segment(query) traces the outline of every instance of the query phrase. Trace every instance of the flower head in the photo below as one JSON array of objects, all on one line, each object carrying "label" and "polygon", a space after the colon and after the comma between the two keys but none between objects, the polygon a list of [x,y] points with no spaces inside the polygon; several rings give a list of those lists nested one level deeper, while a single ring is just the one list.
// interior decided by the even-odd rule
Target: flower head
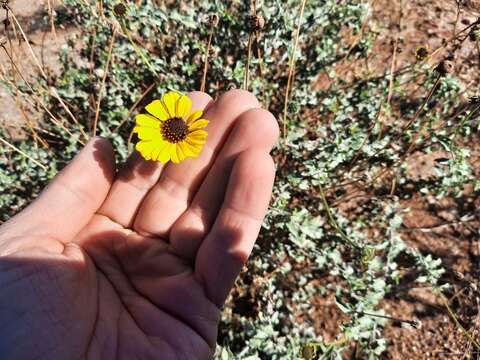
[{"label": "flower head", "polygon": [[175,91],[170,91],[163,96],[161,100],[156,100],[145,107],[146,111],[150,114],[141,114],[136,116],[136,126],[133,131],[137,133],[140,140],[136,145],[137,151],[147,160],[154,160],[166,163],[170,160],[175,163],[179,163],[189,157],[197,157],[206,141],[207,133],[203,128],[208,125],[209,121],[202,118],[203,114],[202,110],[191,111],[192,106],[192,102],[190,98]]},{"label": "flower head", "polygon": [[114,15],[118,17],[122,17],[126,15],[127,12],[127,8],[125,4],[121,3],[116,3],[118,4],[114,5],[113,10]]},{"label": "flower head", "polygon": [[454,65],[452,61],[448,60],[443,60],[435,67],[435,71],[441,76],[445,76],[454,72]]},{"label": "flower head", "polygon": [[313,343],[306,343],[308,344],[303,344],[300,349],[300,354],[299,354],[301,359],[310,360],[312,360],[316,358],[317,354],[317,347],[319,346]]},{"label": "flower head", "polygon": [[422,45],[417,47],[415,52],[415,56],[418,61],[423,61],[427,59],[429,57],[430,53],[430,49],[428,45]]},{"label": "flower head", "polygon": [[264,28],[265,24],[265,20],[263,16],[259,15],[248,15],[246,18],[246,25],[247,29],[249,32],[260,31]]}]

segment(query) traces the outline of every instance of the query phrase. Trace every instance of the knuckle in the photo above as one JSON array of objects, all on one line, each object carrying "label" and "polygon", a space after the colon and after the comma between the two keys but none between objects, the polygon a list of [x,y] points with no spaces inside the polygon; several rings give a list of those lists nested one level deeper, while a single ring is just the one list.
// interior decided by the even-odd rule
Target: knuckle
[{"label": "knuckle", "polygon": [[279,126],[277,121],[273,114],[264,109],[260,108],[261,109],[251,109],[242,114],[237,120],[237,126],[242,132],[246,132],[249,137],[260,137],[266,140],[270,143],[274,143],[279,137]]},{"label": "knuckle", "polygon": [[226,92],[220,97],[219,102],[220,104],[239,103],[246,107],[251,108],[256,108],[261,106],[257,99],[252,93],[245,90],[239,89],[234,89]]},{"label": "knuckle", "polygon": [[188,95],[190,98],[201,99],[207,101],[211,101],[213,100],[211,96],[208,94],[204,92],[200,91],[192,91],[188,93]]}]

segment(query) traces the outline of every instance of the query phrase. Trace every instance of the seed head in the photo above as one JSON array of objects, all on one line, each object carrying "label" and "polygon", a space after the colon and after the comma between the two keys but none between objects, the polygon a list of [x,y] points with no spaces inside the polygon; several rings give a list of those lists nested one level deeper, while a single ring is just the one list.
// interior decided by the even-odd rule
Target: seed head
[{"label": "seed head", "polygon": [[417,61],[423,61],[427,59],[429,57],[430,53],[430,48],[427,46],[429,45],[421,45],[416,48],[415,55]]},{"label": "seed head", "polygon": [[469,98],[469,103],[473,105],[480,105],[480,96],[473,96]]},{"label": "seed head", "polygon": [[248,15],[246,19],[246,25],[247,29],[249,32],[260,31],[264,28],[265,24],[265,20],[263,16],[259,15]]},{"label": "seed head", "polygon": [[123,17],[125,16],[127,12],[127,8],[125,4],[121,3],[117,3],[113,8],[113,12],[115,16],[119,17]]},{"label": "seed head", "polygon": [[219,15],[216,13],[211,13],[207,15],[205,20],[212,28],[216,28],[218,26],[220,19]]},{"label": "seed head", "polygon": [[460,0],[462,1],[458,1],[459,5],[463,7],[465,10],[470,11],[476,12],[479,8],[480,2],[479,0]]},{"label": "seed head", "polygon": [[469,40],[473,42],[480,41],[480,27],[476,26],[470,31],[469,36]]},{"label": "seed head", "polygon": [[215,47],[210,47],[209,52],[209,58],[212,59],[216,59],[218,57],[219,53],[218,49],[214,48]]},{"label": "seed head", "polygon": [[435,73],[436,72],[441,76],[445,76],[448,74],[449,74],[453,73],[454,69],[454,65],[452,61],[448,60],[444,60],[440,62],[435,69]]},{"label": "seed head", "polygon": [[317,356],[317,347],[315,344],[307,343],[309,344],[305,344],[300,348],[300,352],[299,354],[301,359],[310,360],[312,360],[316,358]]}]

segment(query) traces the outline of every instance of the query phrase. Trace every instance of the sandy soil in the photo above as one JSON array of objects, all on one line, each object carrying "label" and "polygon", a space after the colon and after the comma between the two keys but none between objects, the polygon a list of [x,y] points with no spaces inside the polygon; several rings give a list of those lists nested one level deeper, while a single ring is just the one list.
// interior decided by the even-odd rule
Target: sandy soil
[{"label": "sandy soil", "polygon": [[[467,190],[466,195],[457,199],[449,199],[439,202],[432,198],[426,200],[412,189],[412,199],[403,202],[403,207],[412,209],[406,218],[402,237],[411,246],[443,260],[447,270],[444,280],[452,285],[448,300],[454,313],[463,327],[476,339],[480,339],[480,245],[479,218],[480,200],[477,194]],[[454,0],[422,0],[407,1],[376,0],[369,28],[379,33],[373,54],[368,64],[368,70],[380,75],[392,64],[393,43],[397,40],[398,50],[395,70],[415,62],[415,49],[421,45],[426,45],[432,50],[441,47],[442,43],[477,19],[480,2],[469,2],[470,6],[460,8],[457,19],[457,6]],[[399,360],[408,359],[480,359],[480,354],[466,337],[460,326],[456,325],[445,306],[445,300],[436,295],[428,288],[400,288],[397,292],[383,301],[382,306],[389,315],[401,319],[418,319],[422,325],[418,329],[403,325],[399,322],[390,322],[386,328],[386,336],[390,342],[389,348],[382,358]],[[467,41],[454,58],[455,74],[461,81],[466,91],[464,98],[477,94],[480,77],[480,55],[473,43]],[[333,300],[325,297],[315,301],[321,305],[311,318],[317,319],[317,331],[328,340],[336,336],[331,330],[344,320],[342,313],[333,305]],[[412,181],[433,176],[433,160],[445,154],[428,154],[416,153],[408,160],[408,175]],[[477,141],[471,145],[473,163],[476,173],[480,177],[480,148]],[[431,57],[429,63],[432,68],[451,51],[451,45]],[[329,87],[328,81],[320,73],[317,86],[321,88]],[[351,70],[351,63],[344,67]],[[341,75],[344,68],[337,68]],[[353,204],[352,210],[359,204]],[[365,68],[363,63],[358,68]]]},{"label": "sandy soil", "polygon": [[[9,5],[29,40],[30,45],[45,72],[59,72],[58,55],[59,51],[66,42],[67,37],[75,31],[72,27],[68,29],[55,27],[55,35],[52,31],[48,14],[47,1],[11,0]],[[15,127],[26,121],[35,121],[42,115],[27,102],[19,97],[12,97],[0,86],[0,124],[4,124],[15,135],[20,136],[21,132]],[[7,42],[5,46],[14,60],[20,72],[28,79],[39,71],[37,66],[29,54],[30,50],[20,33],[9,31],[6,37]],[[4,50],[0,48],[0,70],[11,71],[11,62]],[[8,15],[3,9],[0,13],[0,23],[5,24]],[[14,24],[11,13],[8,20]],[[51,5],[56,6],[53,0]]]}]

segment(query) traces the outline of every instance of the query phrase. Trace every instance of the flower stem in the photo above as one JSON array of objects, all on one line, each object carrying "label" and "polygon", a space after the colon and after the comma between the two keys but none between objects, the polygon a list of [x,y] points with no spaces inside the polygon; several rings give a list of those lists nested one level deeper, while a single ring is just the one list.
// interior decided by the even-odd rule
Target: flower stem
[{"label": "flower stem", "polygon": [[115,41],[117,30],[115,29],[114,28],[108,51],[107,59],[103,76],[98,96],[95,116],[92,134],[93,132],[93,137],[95,137],[97,132],[97,127],[99,118],[101,99],[102,101],[102,94],[104,90],[106,78],[108,74],[111,59],[112,55],[113,47]]},{"label": "flower stem", "polygon": [[200,90],[201,92],[205,92],[207,73],[208,71],[209,57],[211,46],[212,38],[213,40],[214,27],[212,27],[210,31],[204,60],[204,66],[202,80]]},{"label": "flower stem", "polygon": [[296,33],[294,37],[294,46],[293,46],[290,58],[289,69],[286,91],[285,92],[285,97],[283,115],[282,122],[283,120],[283,129],[284,141],[287,146],[287,124],[286,124],[288,113],[288,103],[290,95],[291,88],[293,85],[295,69],[296,57],[296,51],[298,47],[301,28],[306,2],[306,0],[302,0],[300,10],[300,14],[297,26]]}]

